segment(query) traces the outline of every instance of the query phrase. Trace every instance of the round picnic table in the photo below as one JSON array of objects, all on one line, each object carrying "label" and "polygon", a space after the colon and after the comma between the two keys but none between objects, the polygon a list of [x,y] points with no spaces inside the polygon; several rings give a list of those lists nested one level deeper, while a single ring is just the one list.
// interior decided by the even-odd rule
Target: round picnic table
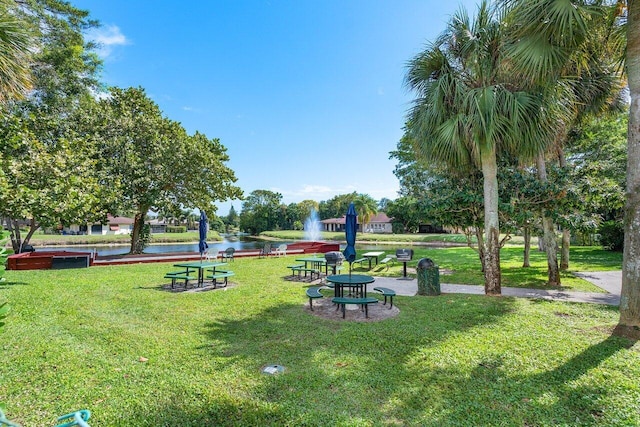
[{"label": "round picnic table", "polygon": [[356,293],[360,295],[364,298],[366,298],[366,291],[367,293],[366,285],[375,281],[375,279],[371,276],[360,274],[341,274],[337,275],[331,275],[326,277],[326,281],[334,284],[334,297],[340,297],[344,296],[344,288],[348,287],[351,291],[352,287],[357,289]]}]

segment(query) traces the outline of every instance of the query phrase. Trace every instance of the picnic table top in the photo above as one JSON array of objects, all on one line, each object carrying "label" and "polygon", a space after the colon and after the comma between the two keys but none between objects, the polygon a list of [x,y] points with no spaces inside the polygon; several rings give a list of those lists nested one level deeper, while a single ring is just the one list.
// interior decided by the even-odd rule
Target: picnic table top
[{"label": "picnic table top", "polygon": [[353,285],[366,284],[371,283],[375,281],[374,277],[368,275],[358,274],[341,274],[337,275],[332,275],[325,277],[328,282],[339,284],[355,284]]},{"label": "picnic table top", "polygon": [[296,261],[303,262],[324,262],[327,260],[323,257],[306,257],[304,258],[297,258]]},{"label": "picnic table top", "polygon": [[383,251],[372,251],[374,252],[369,252],[362,254],[362,256],[367,257],[378,257],[386,253]]},{"label": "picnic table top", "polygon": [[194,261],[192,262],[187,262],[174,264],[174,266],[178,267],[195,268],[203,269],[204,268],[211,268],[226,265],[228,264],[224,262],[202,261]]}]

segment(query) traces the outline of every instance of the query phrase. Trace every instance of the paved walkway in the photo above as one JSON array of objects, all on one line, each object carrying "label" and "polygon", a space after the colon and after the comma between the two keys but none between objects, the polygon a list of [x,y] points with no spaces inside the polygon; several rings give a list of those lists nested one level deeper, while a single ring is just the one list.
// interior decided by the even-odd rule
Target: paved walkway
[{"label": "paved walkway", "polygon": [[[621,288],[621,271],[610,271],[606,272],[594,272],[576,273],[576,275],[590,282],[606,291],[605,293],[598,293],[576,292],[520,288],[502,287],[502,296],[508,296],[530,298],[538,298],[550,300],[573,302],[579,302],[614,305],[619,305]],[[397,295],[412,296],[417,294],[417,279],[377,277],[373,285],[387,287],[396,291]],[[461,285],[441,283],[441,292],[449,293],[484,294],[484,286]]]}]

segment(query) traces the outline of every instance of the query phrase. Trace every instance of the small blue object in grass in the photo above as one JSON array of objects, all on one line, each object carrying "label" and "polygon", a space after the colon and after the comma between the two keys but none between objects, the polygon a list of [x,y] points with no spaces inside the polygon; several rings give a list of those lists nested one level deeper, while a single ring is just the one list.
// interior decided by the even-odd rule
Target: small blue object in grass
[{"label": "small blue object in grass", "polygon": [[71,421],[60,424],[55,427],[68,427],[77,426],[86,427],[90,427],[86,421],[88,421],[90,417],[90,410],[80,410],[75,412],[64,415],[58,418],[58,421],[62,421],[72,419]]}]

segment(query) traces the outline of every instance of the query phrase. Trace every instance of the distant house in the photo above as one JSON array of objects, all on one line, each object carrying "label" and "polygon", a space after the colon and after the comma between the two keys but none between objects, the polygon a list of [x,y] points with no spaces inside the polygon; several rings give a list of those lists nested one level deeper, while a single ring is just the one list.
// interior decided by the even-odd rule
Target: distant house
[{"label": "distant house", "polygon": [[155,219],[151,219],[148,223],[150,226],[150,232],[153,233],[165,233],[166,231],[167,223],[163,220]]},{"label": "distant house", "polygon": [[95,223],[91,225],[89,234],[95,235],[122,234],[130,234],[133,229],[134,219],[125,217],[114,217],[109,215],[107,218],[107,223],[105,224]]},{"label": "distant house", "polygon": [[[362,232],[363,231],[367,233],[383,233],[392,234],[392,219],[388,217],[385,213],[382,212],[375,215],[363,226],[362,224],[358,224],[358,231]],[[335,232],[344,231],[345,225],[345,218],[344,216],[340,218],[333,218],[320,221],[324,231],[331,231]]]},{"label": "distant house", "polygon": [[392,219],[387,216],[385,212],[380,212],[373,216],[363,227],[365,232],[370,233],[383,233],[392,234]]},{"label": "distant house", "polygon": [[344,216],[341,218],[333,218],[319,221],[322,225],[322,230],[325,231],[337,232],[345,230],[345,218]]}]

